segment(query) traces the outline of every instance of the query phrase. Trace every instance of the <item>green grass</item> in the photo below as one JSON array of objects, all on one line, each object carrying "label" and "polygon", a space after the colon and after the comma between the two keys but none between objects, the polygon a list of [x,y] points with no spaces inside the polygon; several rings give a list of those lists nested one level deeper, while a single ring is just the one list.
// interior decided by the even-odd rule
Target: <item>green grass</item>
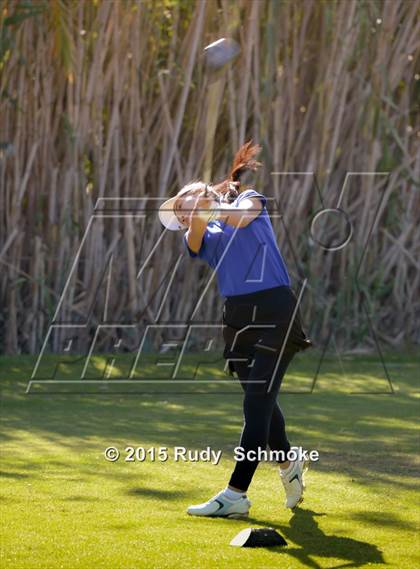
[{"label": "green grass", "polygon": [[[289,437],[292,443],[320,451],[320,461],[312,465],[307,477],[307,491],[304,503],[294,514],[284,509],[282,491],[274,464],[261,462],[248,493],[253,505],[249,521],[191,518],[184,513],[187,505],[204,501],[224,487],[233,465],[232,450],[238,443],[242,419],[241,390],[237,383],[199,383],[207,377],[226,378],[215,363],[198,369],[196,384],[134,384],[90,384],[81,391],[80,384],[62,384],[74,393],[59,393],[61,384],[33,384],[29,393],[25,393],[35,359],[26,356],[1,358],[2,411],[1,568],[36,569],[232,568],[324,568],[380,566],[409,569],[419,568],[418,512],[416,498],[416,454],[420,448],[416,423],[419,407],[418,389],[419,363],[412,355],[385,357],[395,390],[393,395],[375,357],[349,356],[338,363],[332,358],[323,367],[313,392],[309,393],[317,363],[314,354],[296,359],[286,379],[280,400],[288,422]],[[218,466],[207,463],[161,462],[106,462],[102,451],[112,444],[123,452],[126,446],[203,448],[209,445],[224,452]],[[248,527],[274,526],[288,541],[287,548],[245,549],[229,547],[229,541],[239,530]],[[72,378],[71,366],[62,365],[57,378]],[[105,367],[102,359],[94,360],[98,374]],[[154,377],[153,356],[149,356],[149,377]],[[190,370],[197,368],[197,360],[189,360]]]}]

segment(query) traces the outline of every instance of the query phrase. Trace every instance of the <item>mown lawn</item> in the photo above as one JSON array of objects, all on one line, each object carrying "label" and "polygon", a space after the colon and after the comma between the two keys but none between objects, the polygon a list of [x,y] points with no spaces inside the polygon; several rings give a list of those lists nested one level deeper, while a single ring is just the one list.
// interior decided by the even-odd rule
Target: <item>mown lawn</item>
[{"label": "mown lawn", "polygon": [[[279,398],[288,421],[291,442],[320,452],[320,461],[312,465],[307,477],[307,494],[302,506],[293,514],[284,508],[282,490],[274,464],[261,463],[248,493],[253,504],[249,520],[194,519],[185,514],[186,506],[206,500],[224,487],[233,465],[233,448],[237,445],[241,427],[241,389],[235,381],[218,384],[217,379],[228,379],[217,367],[209,367],[206,374],[201,370],[193,384],[140,384],[114,383],[72,384],[34,384],[26,391],[35,359],[27,356],[0,358],[2,395],[1,494],[1,568],[40,569],[231,568],[315,568],[383,566],[408,569],[420,567],[418,529],[418,494],[416,456],[419,450],[418,415],[419,361],[412,355],[386,355],[386,361],[394,390],[393,394],[375,356],[356,356],[327,360],[314,384],[317,357],[312,354],[294,362]],[[287,539],[288,547],[267,549],[240,549],[229,546],[229,541],[239,530],[248,527],[274,526]],[[208,446],[224,451],[220,464],[175,462],[171,459],[174,445],[198,450]],[[128,447],[168,447],[170,458],[166,461],[126,462],[124,448]],[[113,463],[105,461],[104,448],[113,445],[121,450],[121,459]],[[57,379],[73,378],[71,368],[63,365]],[[191,370],[197,368],[197,360],[189,359]],[[199,383],[205,377],[215,378],[211,383]],[[60,394],[61,385],[71,392]],[[98,370],[104,362],[96,359]]]}]

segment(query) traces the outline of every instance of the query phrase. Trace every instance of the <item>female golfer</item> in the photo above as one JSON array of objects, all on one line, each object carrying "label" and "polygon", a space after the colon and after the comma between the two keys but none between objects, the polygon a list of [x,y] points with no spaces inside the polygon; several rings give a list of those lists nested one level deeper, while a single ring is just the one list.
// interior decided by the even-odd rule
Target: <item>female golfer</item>
[{"label": "female golfer", "polygon": [[288,453],[291,447],[286,434],[284,416],[277,402],[277,396],[284,374],[295,353],[312,345],[301,328],[296,298],[290,287],[290,279],[283,259],[278,248],[266,206],[266,198],[252,189],[241,191],[239,178],[247,170],[256,170],[261,164],[253,158],[261,148],[250,141],[241,147],[235,156],[230,174],[224,182],[212,187],[198,181],[187,185],[174,197],[160,206],[159,217],[164,226],[171,230],[188,229],[184,235],[185,245],[190,255],[205,260],[217,273],[219,291],[225,299],[223,314],[224,357],[228,360],[229,370],[237,374],[244,392],[243,408],[244,423],[240,441],[241,452],[226,488],[205,503],[189,507],[187,513],[198,516],[238,517],[247,516],[251,504],[246,493],[259,462],[258,458],[268,445],[272,451],[278,451],[279,474],[286,493],[286,507],[293,508],[303,500],[305,460],[288,460]]}]

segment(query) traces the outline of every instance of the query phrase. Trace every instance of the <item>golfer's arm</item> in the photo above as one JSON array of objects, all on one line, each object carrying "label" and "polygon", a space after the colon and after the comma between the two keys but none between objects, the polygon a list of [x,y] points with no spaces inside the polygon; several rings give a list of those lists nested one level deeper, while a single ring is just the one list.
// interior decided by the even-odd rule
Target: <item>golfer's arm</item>
[{"label": "golfer's arm", "polygon": [[191,222],[190,226],[187,232],[187,242],[189,247],[194,253],[198,253],[201,247],[203,236],[205,232],[207,225],[206,221],[197,216],[193,216]]},{"label": "golfer's arm", "polygon": [[245,227],[260,214],[263,206],[260,199],[256,198],[246,198],[241,201],[238,207],[234,207],[229,204],[221,204],[221,210],[217,217],[219,219],[232,226],[241,228]]}]

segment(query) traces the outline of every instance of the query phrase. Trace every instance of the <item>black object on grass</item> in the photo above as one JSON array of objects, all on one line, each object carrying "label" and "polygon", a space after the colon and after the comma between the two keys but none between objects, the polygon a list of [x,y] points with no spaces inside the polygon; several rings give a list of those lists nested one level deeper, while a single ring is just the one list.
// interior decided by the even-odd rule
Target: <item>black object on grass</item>
[{"label": "black object on grass", "polygon": [[282,546],[286,546],[287,543],[283,537],[273,528],[246,528],[238,533],[231,541],[229,545],[240,547],[259,547]]}]

